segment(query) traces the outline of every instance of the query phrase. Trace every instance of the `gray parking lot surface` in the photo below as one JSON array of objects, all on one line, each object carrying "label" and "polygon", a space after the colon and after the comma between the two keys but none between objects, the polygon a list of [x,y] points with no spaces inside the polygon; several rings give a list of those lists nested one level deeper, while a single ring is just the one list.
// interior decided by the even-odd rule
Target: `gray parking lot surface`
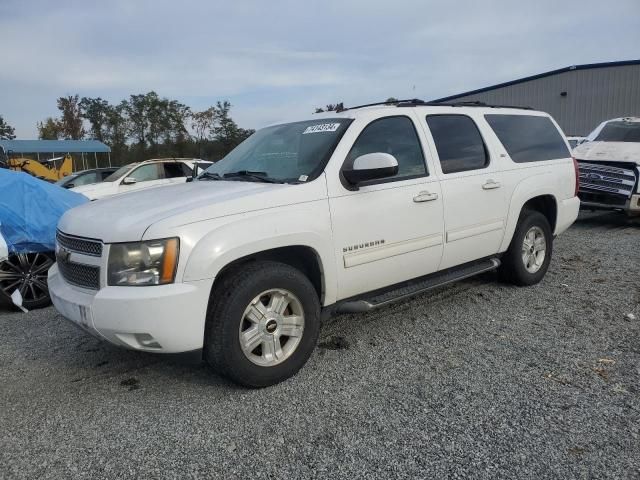
[{"label": "gray parking lot surface", "polygon": [[616,213],[582,214],[578,223],[557,239],[550,271],[540,286],[517,288],[499,283],[493,274],[472,279],[372,313],[334,317],[322,328],[320,345],[308,364],[294,379],[264,390],[244,390],[211,373],[204,365],[186,363],[183,359],[125,351],[89,337],[65,322],[52,308],[22,314],[0,307],[0,476],[4,478],[396,478],[640,478],[640,224]]}]

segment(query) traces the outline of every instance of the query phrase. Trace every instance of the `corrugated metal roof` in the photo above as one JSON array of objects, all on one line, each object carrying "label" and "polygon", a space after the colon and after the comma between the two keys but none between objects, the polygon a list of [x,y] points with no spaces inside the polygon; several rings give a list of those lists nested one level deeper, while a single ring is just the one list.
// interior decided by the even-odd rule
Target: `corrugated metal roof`
[{"label": "corrugated metal roof", "polygon": [[547,72],[518,79],[478,89],[457,94],[433,100],[435,102],[441,102],[448,101],[468,96],[522,83],[571,71],[596,69],[620,66],[632,65],[636,65],[640,64],[640,60],[629,60],[623,61],[576,65],[554,70]]},{"label": "corrugated metal roof", "polygon": [[0,140],[0,147],[6,153],[12,152],[17,153],[111,153],[110,147],[100,141],[94,140]]}]

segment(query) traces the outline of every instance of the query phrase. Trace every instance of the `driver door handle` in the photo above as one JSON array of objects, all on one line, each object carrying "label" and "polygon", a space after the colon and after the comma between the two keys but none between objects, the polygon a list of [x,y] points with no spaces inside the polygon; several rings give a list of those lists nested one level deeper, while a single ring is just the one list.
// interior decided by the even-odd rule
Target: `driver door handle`
[{"label": "driver door handle", "polygon": [[435,200],[439,197],[437,193],[432,193],[424,191],[413,197],[413,201],[417,203],[431,201]]},{"label": "driver door handle", "polygon": [[483,189],[486,190],[494,189],[502,187],[500,183],[490,179],[491,180],[487,180],[482,186]]}]

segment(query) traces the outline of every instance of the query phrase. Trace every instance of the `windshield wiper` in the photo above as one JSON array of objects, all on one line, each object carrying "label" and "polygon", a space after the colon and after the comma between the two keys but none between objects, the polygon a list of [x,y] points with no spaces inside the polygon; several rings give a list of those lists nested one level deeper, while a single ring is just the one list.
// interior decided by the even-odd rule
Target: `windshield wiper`
[{"label": "windshield wiper", "polygon": [[217,173],[209,172],[206,171],[202,173],[197,177],[198,180],[202,179],[219,180],[223,180],[223,177],[221,176]]},{"label": "windshield wiper", "polygon": [[249,178],[253,180],[268,183],[282,183],[284,182],[268,177],[266,172],[254,171],[245,170],[241,170],[236,172],[231,172],[223,174],[223,178],[230,178],[234,177]]}]

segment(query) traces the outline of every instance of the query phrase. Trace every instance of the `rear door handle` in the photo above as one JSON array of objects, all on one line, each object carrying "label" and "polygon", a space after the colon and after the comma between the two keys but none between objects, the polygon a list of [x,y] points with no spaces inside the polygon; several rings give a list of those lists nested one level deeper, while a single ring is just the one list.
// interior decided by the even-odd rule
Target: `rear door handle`
[{"label": "rear door handle", "polygon": [[494,189],[502,187],[500,183],[493,180],[487,180],[482,186],[483,189],[486,190]]},{"label": "rear door handle", "polygon": [[424,192],[420,192],[419,194],[413,197],[413,201],[417,203],[431,201],[435,200],[439,197],[437,193]]}]

